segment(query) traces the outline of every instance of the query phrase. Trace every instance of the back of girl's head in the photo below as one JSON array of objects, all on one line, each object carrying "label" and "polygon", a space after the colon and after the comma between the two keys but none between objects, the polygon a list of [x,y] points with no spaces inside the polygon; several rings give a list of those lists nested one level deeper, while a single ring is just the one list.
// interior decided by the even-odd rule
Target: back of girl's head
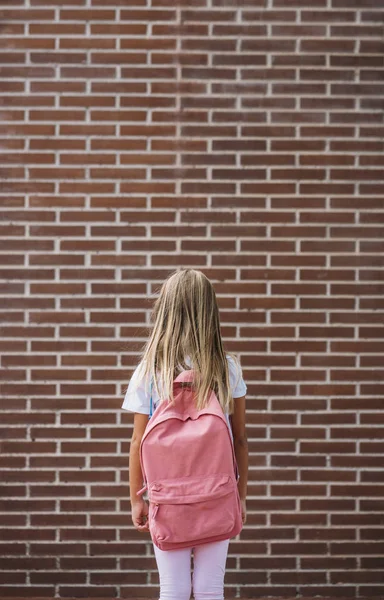
[{"label": "back of girl's head", "polygon": [[208,278],[200,271],[192,269],[182,269],[174,273],[164,282],[153,310],[152,316],[156,336],[159,342],[158,350],[164,361],[170,353],[179,359],[189,355],[194,366],[200,370],[207,351],[213,353],[221,350],[219,313],[214,289]]},{"label": "back of girl's head", "polygon": [[215,291],[211,282],[201,271],[190,268],[176,270],[164,281],[153,307],[151,318],[153,328],[142,354],[144,373],[154,377],[154,383],[161,399],[168,398],[173,399],[173,382],[179,371],[192,368],[195,372],[194,384],[196,391],[197,408],[203,408],[210,389],[214,389],[224,409],[232,413],[233,402],[229,388],[229,373],[226,355],[230,354],[236,360],[233,354],[224,351],[221,335],[219,311]]}]

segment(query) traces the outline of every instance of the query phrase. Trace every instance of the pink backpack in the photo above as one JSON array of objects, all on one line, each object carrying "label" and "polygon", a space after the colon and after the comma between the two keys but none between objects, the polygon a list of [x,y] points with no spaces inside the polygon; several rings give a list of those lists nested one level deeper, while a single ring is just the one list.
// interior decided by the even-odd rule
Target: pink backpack
[{"label": "pink backpack", "polygon": [[160,403],[149,420],[140,444],[140,460],[145,486],[136,494],[141,495],[148,489],[149,510],[148,519],[149,530],[154,544],[164,551],[232,538],[242,531],[241,503],[237,486],[239,475],[231,436],[222,408],[212,389],[207,407],[199,411],[194,407],[193,390],[190,386],[182,386],[183,382],[192,381],[194,371],[188,370],[178,375],[174,382],[175,405],[165,402]]}]

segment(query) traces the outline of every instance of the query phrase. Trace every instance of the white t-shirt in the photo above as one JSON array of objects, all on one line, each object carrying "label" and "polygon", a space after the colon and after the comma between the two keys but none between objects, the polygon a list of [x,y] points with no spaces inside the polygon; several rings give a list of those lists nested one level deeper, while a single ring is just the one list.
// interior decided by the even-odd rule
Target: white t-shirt
[{"label": "white t-shirt", "polygon": [[[125,410],[149,415],[150,411],[150,383],[144,379],[139,381],[138,376],[139,364],[135,370],[129,382],[122,407]],[[230,386],[233,398],[235,399],[246,395],[247,387],[243,379],[241,367],[227,354],[229,373]],[[159,397],[153,384],[152,389],[152,415],[155,410],[159,402]],[[226,412],[225,414],[231,435],[232,435],[229,418],[229,416]],[[189,367],[190,363],[187,357],[186,363]]]}]

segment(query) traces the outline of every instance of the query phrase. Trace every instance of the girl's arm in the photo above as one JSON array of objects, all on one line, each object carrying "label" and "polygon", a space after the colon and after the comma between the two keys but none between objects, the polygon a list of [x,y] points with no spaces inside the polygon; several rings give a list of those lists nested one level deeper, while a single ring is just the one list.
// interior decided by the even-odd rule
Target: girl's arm
[{"label": "girl's arm", "polygon": [[234,412],[231,416],[231,420],[234,443],[234,448],[240,477],[239,478],[238,485],[239,495],[242,501],[246,499],[247,491],[248,469],[248,446],[246,430],[246,425],[245,396],[234,399]]},{"label": "girl's arm", "polygon": [[148,422],[148,414],[134,413],[134,427],[133,434],[131,439],[129,455],[129,475],[130,497],[131,504],[139,503],[142,501],[142,497],[135,494],[143,487],[143,475],[141,469],[139,453],[141,440]]}]

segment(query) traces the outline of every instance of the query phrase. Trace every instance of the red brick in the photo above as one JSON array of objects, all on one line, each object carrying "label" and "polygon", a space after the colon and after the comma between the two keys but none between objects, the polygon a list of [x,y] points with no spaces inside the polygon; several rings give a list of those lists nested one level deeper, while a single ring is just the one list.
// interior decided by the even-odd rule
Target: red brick
[{"label": "red brick", "polygon": [[302,555],[323,554],[326,550],[326,544],[322,543],[312,542],[314,543],[298,542],[276,543],[272,542],[271,547],[273,554],[284,555]]},{"label": "red brick", "polygon": [[23,7],[13,9],[8,7],[9,8],[1,8],[0,12],[0,16],[2,20],[6,22],[11,21],[19,20],[26,21],[55,21],[55,14],[53,9],[29,9],[27,10]]}]

